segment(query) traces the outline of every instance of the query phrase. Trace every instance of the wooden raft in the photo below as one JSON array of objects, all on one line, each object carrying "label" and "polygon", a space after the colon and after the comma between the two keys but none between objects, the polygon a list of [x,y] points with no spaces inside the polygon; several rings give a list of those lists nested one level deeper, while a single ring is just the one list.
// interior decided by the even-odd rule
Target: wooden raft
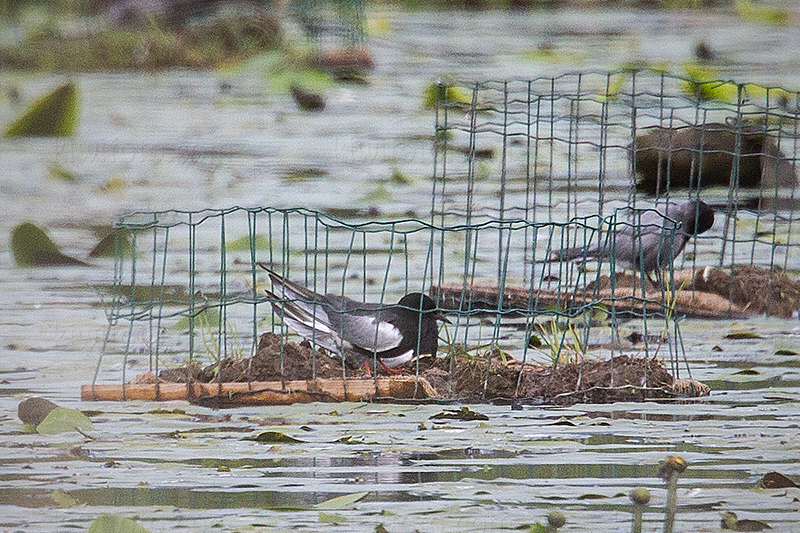
[{"label": "wooden raft", "polygon": [[286,405],[296,403],[356,401],[368,401],[380,398],[411,399],[437,398],[436,390],[423,378],[412,376],[394,376],[375,379],[322,379],[287,381],[283,383],[276,381],[267,382],[205,383],[158,383],[148,384],[130,383],[115,385],[82,385],[80,398],[85,401],[105,401],[138,400],[161,401],[184,400],[212,407],[228,407],[262,405]]},{"label": "wooden raft", "polygon": [[[503,290],[503,299],[501,308],[507,310],[512,309],[527,310],[532,304],[535,310],[542,310],[554,307],[566,308],[577,307],[593,303],[599,303],[610,309],[612,304],[617,312],[628,313],[640,316],[646,312],[651,315],[664,312],[663,294],[658,290],[647,291],[643,299],[640,289],[629,287],[616,287],[613,292],[609,289],[589,289],[572,293],[542,290],[532,292],[526,288],[505,286]],[[488,285],[472,285],[465,287],[460,284],[444,284],[437,287],[432,287],[430,293],[440,293],[440,306],[446,309],[497,312],[500,295],[498,286]],[[752,315],[718,294],[687,290],[678,291],[675,304],[677,314],[698,318],[719,319],[742,318]]]}]

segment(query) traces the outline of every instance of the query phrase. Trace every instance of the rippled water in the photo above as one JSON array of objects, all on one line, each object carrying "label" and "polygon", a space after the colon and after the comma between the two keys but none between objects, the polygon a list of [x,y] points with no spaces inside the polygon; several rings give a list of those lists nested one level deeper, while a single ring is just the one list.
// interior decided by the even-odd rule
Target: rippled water
[{"label": "rippled water", "polygon": [[[798,455],[800,357],[774,354],[776,347],[800,349],[797,320],[685,321],[681,330],[694,377],[712,386],[712,397],[692,403],[589,405],[512,411],[506,406],[476,406],[490,421],[437,423],[429,419],[442,407],[368,404],[317,404],[216,412],[180,403],[164,407],[185,409],[189,414],[154,414],[155,403],[79,403],[79,386],[91,381],[106,329],[102,294],[93,288],[111,283],[112,262],[99,260],[92,268],[17,270],[9,253],[1,254],[0,414],[0,530],[59,531],[83,528],[99,514],[114,512],[136,517],[151,530],[373,530],[381,522],[390,531],[499,531],[538,521],[553,507],[566,512],[570,531],[628,530],[628,491],[639,484],[653,489],[652,512],[646,514],[646,531],[660,530],[665,486],[656,476],[659,461],[677,452],[691,463],[680,485],[677,531],[718,531],[721,510],[767,521],[778,531],[798,531],[796,491],[753,491],[757,478],[773,469],[800,478]],[[373,13],[392,29],[369,40],[377,64],[369,85],[334,87],[324,115],[301,114],[286,95],[271,92],[258,65],[223,73],[103,74],[73,75],[82,90],[79,135],[71,140],[17,140],[0,142],[0,197],[4,210],[0,230],[3,250],[11,227],[26,219],[45,226],[66,253],[84,258],[97,240],[91,229],[128,210],[266,205],[366,211],[378,203],[379,216],[429,212],[433,155],[425,136],[432,134],[434,117],[420,106],[424,84],[446,72],[473,79],[528,78],[572,70],[613,68],[628,60],[688,60],[695,41],[704,38],[719,52],[727,73],[738,80],[800,88],[799,13],[786,28],[747,24],[725,12],[555,12],[528,13]],[[65,405],[94,410],[94,441],[72,433],[51,437],[23,434],[15,406],[34,393]],[[353,509],[332,511],[348,520],[342,527],[325,522],[313,505],[338,494],[369,492]],[[4,76],[0,83],[15,83],[29,99],[68,77],[17,73]],[[559,64],[528,61],[524,54],[546,41],[569,52]],[[305,441],[301,444],[264,445],[243,438],[274,429]],[[412,184],[382,184],[391,197],[370,196],[396,168],[414,179]],[[49,165],[57,162],[77,174],[76,184],[47,179]],[[86,505],[55,509],[49,495],[60,488]],[[723,335],[734,330],[757,330],[765,339],[727,340]],[[0,123],[6,123],[21,109],[0,99]],[[312,170],[304,182],[286,178],[295,169]],[[130,366],[147,365],[144,354]],[[118,177],[123,187],[105,186]]]}]

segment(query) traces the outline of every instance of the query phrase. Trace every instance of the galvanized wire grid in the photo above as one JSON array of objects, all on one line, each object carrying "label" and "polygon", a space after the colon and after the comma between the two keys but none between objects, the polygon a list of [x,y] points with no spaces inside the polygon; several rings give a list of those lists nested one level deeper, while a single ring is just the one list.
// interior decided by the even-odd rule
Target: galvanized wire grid
[{"label": "galvanized wire grid", "polygon": [[[439,353],[451,355],[457,345],[490,358],[495,347],[519,359],[554,364],[528,342],[543,331],[539,324],[555,321],[559,327],[550,341],[558,355],[568,346],[568,323],[587,346],[602,346],[601,357],[619,353],[621,321],[642,332],[646,344],[639,353],[669,358],[671,372],[677,377],[686,368],[679,326],[681,317],[660,299],[644,298],[644,284],[633,296],[643,302],[643,312],[620,314],[620,301],[597,292],[601,275],[621,270],[611,260],[601,264],[547,262],[558,249],[604,243],[613,248],[613,231],[630,223],[628,205],[641,210],[662,206],[664,202],[700,198],[717,207],[717,221],[711,231],[694,239],[665,276],[665,287],[672,287],[674,270],[685,267],[756,265],[782,268],[795,277],[800,269],[795,248],[795,187],[762,187],[670,188],[669,176],[657,199],[634,190],[637,136],[653,127],[691,127],[702,135],[702,123],[727,123],[738,134],[730,168],[734,184],[740,178],[742,131],[757,122],[779,150],[761,154],[766,160],[796,172],[797,113],[787,101],[786,91],[748,86],[736,86],[737,102],[702,101],[685,93],[688,80],[652,72],[619,72],[607,74],[576,74],[538,80],[461,84],[469,89],[467,102],[441,101],[436,108],[436,145],[429,220],[351,222],[306,209],[242,208],[194,212],[174,211],[128,214],[116,223],[120,236],[104,354],[123,354],[109,366],[100,359],[94,381],[127,381],[130,356],[147,353],[147,368],[157,374],[165,367],[196,361],[202,363],[255,355],[259,334],[270,330],[297,341],[274,314],[263,289],[270,287],[266,274],[255,265],[260,262],[310,290],[390,305],[409,292],[429,292],[440,305],[456,308]],[[492,308],[474,298],[473,287],[491,287],[499,297]],[[513,289],[529,296],[509,304],[501,298]],[[673,161],[672,151],[665,151],[667,173]],[[565,305],[562,296],[585,295]],[[701,169],[705,152],[694,149]],[[307,379],[316,378],[316,365]],[[658,342],[647,340],[664,333]],[[126,235],[131,247],[121,245]]]}]

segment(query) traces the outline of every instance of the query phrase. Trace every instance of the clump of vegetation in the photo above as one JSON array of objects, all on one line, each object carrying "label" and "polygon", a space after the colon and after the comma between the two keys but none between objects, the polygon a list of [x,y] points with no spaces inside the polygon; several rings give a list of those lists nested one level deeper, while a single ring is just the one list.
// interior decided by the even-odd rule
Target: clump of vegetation
[{"label": "clump of vegetation", "polygon": [[209,23],[175,27],[153,23],[119,27],[109,26],[75,35],[63,33],[58,27],[32,33],[20,42],[0,47],[0,63],[8,69],[53,71],[80,71],[142,69],[156,70],[170,67],[213,68],[251,57],[260,52],[276,48],[282,40],[282,33],[277,18],[264,14],[256,17],[246,16],[233,16],[217,19]]}]

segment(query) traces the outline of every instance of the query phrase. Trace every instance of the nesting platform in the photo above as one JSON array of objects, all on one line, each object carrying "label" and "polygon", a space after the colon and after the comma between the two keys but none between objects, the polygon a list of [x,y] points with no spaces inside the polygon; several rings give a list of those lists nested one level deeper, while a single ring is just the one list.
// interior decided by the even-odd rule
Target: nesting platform
[{"label": "nesting platform", "polygon": [[[605,360],[587,360],[544,366],[504,358],[496,349],[480,357],[458,350],[449,357],[426,357],[403,368],[406,375],[367,377],[364,368],[343,368],[341,360],[321,351],[313,351],[307,341],[297,345],[272,333],[264,333],[260,339],[258,352],[253,358],[225,360],[205,368],[195,365],[163,370],[157,376],[150,372],[141,373],[133,382],[116,385],[83,385],[82,400],[142,400],[157,401],[184,400],[214,408],[318,402],[371,401],[520,401],[566,405],[582,402],[601,403],[702,396],[710,392],[702,383],[675,380],[660,361],[654,358],[619,355]],[[315,379],[300,379],[312,375],[313,364]]]}]

